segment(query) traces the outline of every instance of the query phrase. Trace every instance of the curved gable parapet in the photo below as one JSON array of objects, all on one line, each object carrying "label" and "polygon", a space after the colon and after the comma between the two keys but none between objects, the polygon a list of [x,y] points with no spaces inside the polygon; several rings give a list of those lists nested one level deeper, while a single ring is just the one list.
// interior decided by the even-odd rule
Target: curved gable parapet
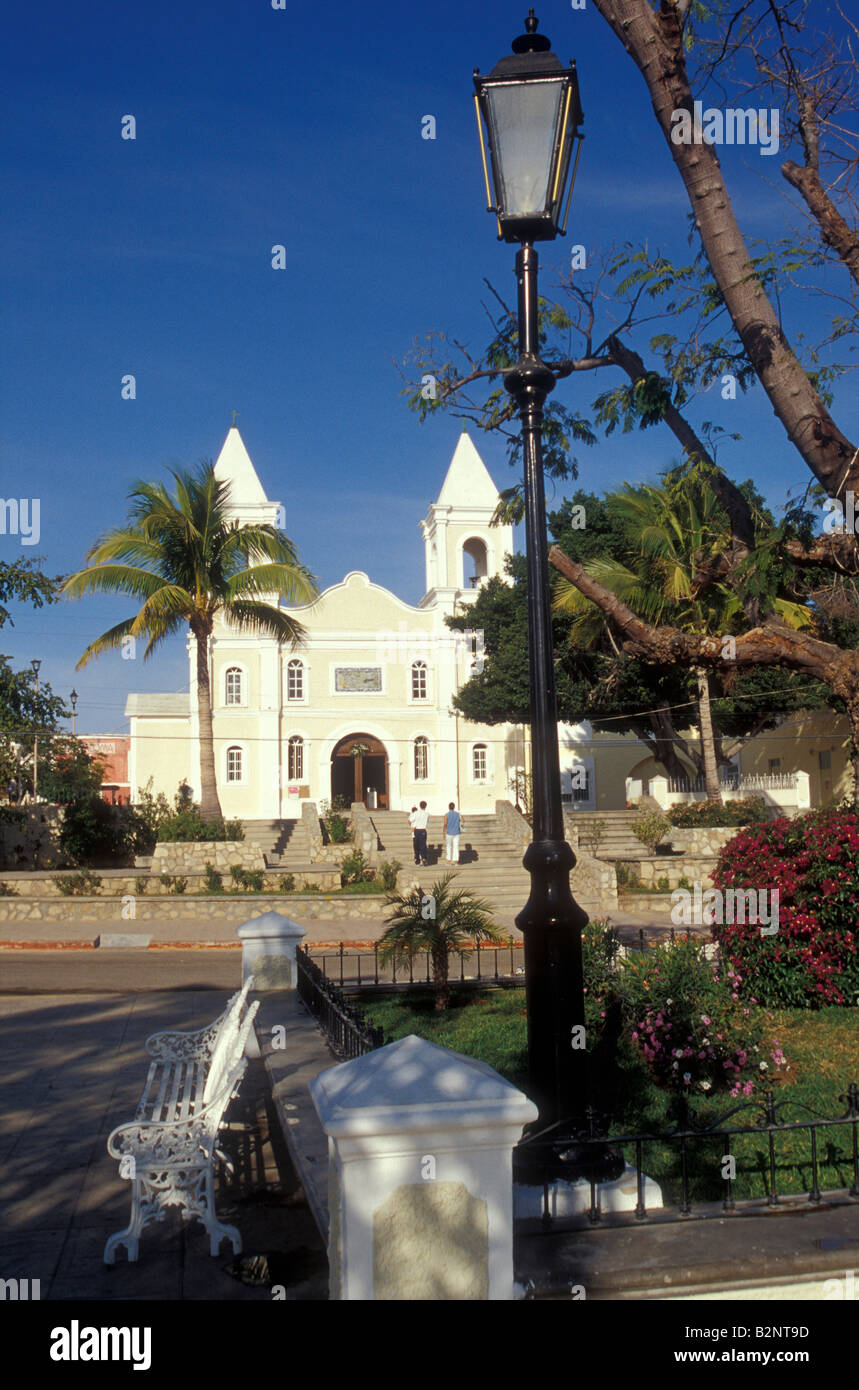
[{"label": "curved gable parapet", "polygon": [[349,600],[356,600],[368,606],[375,603],[379,608],[390,607],[402,614],[418,615],[426,622],[429,610],[405,602],[387,588],[376,583],[363,571],[350,571],[340,582],[325,589],[310,604],[288,608],[289,612],[301,621],[305,618],[316,617],[322,613],[324,607],[340,606],[344,601],[349,607]]}]

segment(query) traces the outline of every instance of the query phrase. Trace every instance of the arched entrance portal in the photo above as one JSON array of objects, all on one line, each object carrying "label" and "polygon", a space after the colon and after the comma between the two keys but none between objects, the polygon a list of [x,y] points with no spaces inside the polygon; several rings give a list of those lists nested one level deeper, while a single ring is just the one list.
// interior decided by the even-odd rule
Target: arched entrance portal
[{"label": "arched entrance portal", "polygon": [[331,761],[331,800],[342,796],[348,803],[357,802],[368,804],[373,799],[368,793],[373,792],[379,808],[387,808],[389,803],[388,780],[388,765],[386,749],[380,740],[368,734],[357,733],[340,740],[333,750]]}]

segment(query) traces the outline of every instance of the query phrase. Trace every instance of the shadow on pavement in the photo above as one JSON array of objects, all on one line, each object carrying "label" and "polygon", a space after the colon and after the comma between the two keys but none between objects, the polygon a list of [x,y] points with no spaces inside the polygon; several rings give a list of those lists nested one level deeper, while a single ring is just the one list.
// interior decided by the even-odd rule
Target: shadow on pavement
[{"label": "shadow on pavement", "polygon": [[[197,1221],[184,1226],[175,1208],[142,1233],[138,1263],[128,1264],[123,1246],[112,1269],[101,1262],[107,1236],[127,1224],[130,1202],[128,1189],[105,1145],[112,1128],[132,1118],[146,1074],[145,1038],[162,1029],[192,1030],[214,1020],[231,991],[189,988],[129,995],[95,996],[0,996],[0,1114],[0,1278],[40,1279],[42,1299],[272,1299],[270,1288],[245,1282],[227,1241],[216,1258],[209,1256],[206,1232]],[[323,1246],[274,1122],[262,1062],[251,1060],[238,1098],[232,1104],[222,1146],[234,1164],[234,1175],[220,1174],[217,1207],[221,1219],[239,1226],[245,1258],[265,1254],[288,1299],[326,1299],[327,1265]]]}]

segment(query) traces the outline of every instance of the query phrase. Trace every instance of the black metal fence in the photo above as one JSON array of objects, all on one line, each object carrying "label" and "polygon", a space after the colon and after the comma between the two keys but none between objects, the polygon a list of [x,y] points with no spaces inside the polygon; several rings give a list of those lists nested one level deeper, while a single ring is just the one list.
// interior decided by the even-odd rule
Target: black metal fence
[{"label": "black metal fence", "polygon": [[[418,952],[404,961],[393,961],[383,966],[379,961],[379,944],[366,948],[348,948],[341,942],[336,949],[306,947],[307,951],[326,979],[343,989],[400,990],[408,987],[423,988],[432,983],[430,952]],[[458,968],[451,963],[450,979],[452,983],[488,986],[503,983],[524,984],[524,942],[510,937],[505,945],[484,944],[476,946],[460,957]],[[643,951],[675,939],[674,927],[668,932],[638,928],[620,937],[620,948],[626,951]]]},{"label": "black metal fence", "polygon": [[[603,1210],[599,1170],[584,1180],[576,1199],[566,1185],[543,1184],[541,1214],[518,1216],[516,1229],[523,1233],[537,1229],[547,1233],[605,1222],[633,1224],[689,1218],[737,1216],[783,1207],[788,1199],[793,1210],[822,1202],[820,1136],[846,1131],[850,1154],[841,1158],[829,1145],[822,1161],[830,1167],[843,1166],[852,1171],[852,1185],[827,1190],[827,1200],[859,1198],[859,1087],[852,1081],[838,1098],[845,1106],[843,1114],[827,1117],[789,1098],[778,1102],[770,1089],[759,1099],[739,1104],[708,1126],[694,1127],[687,1106],[681,1105],[679,1125],[671,1131],[612,1135],[600,1132],[594,1110],[588,1111],[588,1131],[576,1136],[577,1143],[604,1160],[606,1149],[621,1156],[633,1171],[628,1172],[627,1198],[635,1192],[635,1208],[622,1211]],[[741,1136],[766,1140],[759,1169],[765,1190],[763,1197],[735,1200],[736,1164],[732,1141]],[[805,1197],[778,1191],[778,1137],[805,1131],[809,1134],[808,1159],[798,1160],[794,1153],[787,1157],[791,1166],[808,1170],[808,1185]],[[661,1171],[665,1161],[652,1167],[660,1184],[677,1197],[662,1207],[647,1206],[646,1177],[653,1146],[670,1149],[674,1160],[667,1175]],[[715,1185],[703,1181],[704,1164],[695,1160],[694,1148],[709,1144],[715,1146],[705,1168],[709,1175],[718,1174],[722,1200],[707,1200],[706,1189]],[[536,1136],[522,1141],[517,1149],[533,1163],[533,1151],[544,1145],[549,1159],[549,1139]],[[753,1125],[729,1123],[745,1111],[758,1115]],[[789,1120],[782,1117],[789,1109],[806,1112],[808,1118]],[[693,1187],[699,1195],[693,1207]]]},{"label": "black metal fence", "polygon": [[384,1045],[385,1039],[383,1029],[370,1024],[359,1010],[351,1006],[336,985],[326,978],[304,949],[296,952],[297,974],[297,990],[302,1000],[320,1024],[332,1049],[342,1062],[374,1050]]},{"label": "black metal fence", "polygon": [[[600,1126],[596,1110],[587,1111],[587,1129],[575,1136],[576,1145],[595,1154],[595,1168],[573,1193],[568,1183],[544,1182],[539,1213],[517,1214],[517,1233],[557,1233],[603,1222],[633,1224],[744,1215],[786,1205],[812,1206],[822,1201],[821,1164],[850,1168],[852,1185],[827,1190],[826,1200],[859,1199],[859,1086],[852,1081],[838,1098],[844,1105],[844,1113],[828,1117],[789,1097],[779,1101],[771,1089],[760,1099],[740,1103],[707,1125],[696,1126],[684,1096],[678,1097],[678,1124],[671,1130],[613,1134]],[[425,980],[411,959],[407,980],[385,981],[376,950],[347,952],[342,943],[336,953],[320,953],[324,966],[333,962],[339,985],[312,959],[308,947],[297,951],[297,992],[321,1026],[335,1054],[344,1061],[385,1045],[384,1030],[370,1024],[361,1011],[350,1004],[340,984],[346,989],[424,987],[432,981],[428,961]],[[511,938],[506,947],[493,946],[476,949],[472,975],[460,975],[464,983],[488,985],[505,980],[522,985],[522,945]],[[736,1169],[730,1162],[733,1139],[764,1139],[764,1152],[758,1156],[765,1194],[761,1199],[735,1199]],[[809,1172],[806,1198],[778,1190],[779,1138],[804,1131],[808,1133],[808,1159],[787,1155],[791,1165]],[[617,1168],[626,1174],[624,1210],[613,1210],[601,1192],[607,1153],[618,1160]],[[544,1145],[547,1161],[557,1147],[548,1136],[532,1135],[521,1142],[516,1151],[532,1171]],[[821,1137],[847,1131],[850,1157],[835,1153],[830,1142],[821,1160]],[[647,1205],[647,1175],[649,1168],[669,1199],[661,1206]],[[652,944],[642,931],[625,943],[627,949],[645,950]],[[784,1119],[788,1110],[804,1112],[804,1119]],[[730,1123],[748,1114],[756,1116],[754,1123]],[[702,1163],[701,1149],[712,1145],[710,1157]],[[707,1194],[717,1185],[722,1194],[720,1201]]]},{"label": "black metal fence", "polygon": [[[408,959],[380,964],[378,943],[367,949],[348,949],[342,943],[334,950],[306,948],[325,978],[341,988],[381,989],[401,989],[411,986],[424,988],[432,982],[430,952],[413,953]],[[459,972],[451,961],[450,981],[466,984],[490,984],[502,981],[515,981],[521,985],[524,978],[524,943],[511,937],[506,945],[477,945],[459,959]]]}]

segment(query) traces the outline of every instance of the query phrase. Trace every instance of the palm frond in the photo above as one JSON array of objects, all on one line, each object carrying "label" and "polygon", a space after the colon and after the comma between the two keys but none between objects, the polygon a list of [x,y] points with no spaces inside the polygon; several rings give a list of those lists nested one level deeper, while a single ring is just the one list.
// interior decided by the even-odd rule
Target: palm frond
[{"label": "palm frond", "polygon": [[90,567],[73,574],[65,581],[60,590],[60,595],[75,600],[89,593],[126,593],[138,598],[148,599],[164,586],[165,581],[162,577],[149,571],[128,565],[100,565]]},{"label": "palm frond", "polygon": [[135,636],[143,636],[148,634],[150,629],[157,630],[164,621],[175,622],[180,620],[189,621],[194,611],[194,603],[187,591],[178,586],[163,584],[148,598],[133,621],[132,631]]},{"label": "palm frond", "polygon": [[318,596],[318,590],[312,576],[297,562],[253,565],[238,571],[231,576],[226,585],[228,601],[256,594],[277,594],[288,601],[301,604],[308,603]]},{"label": "palm frond", "polygon": [[222,609],[224,620],[241,632],[250,632],[273,638],[293,648],[297,647],[305,638],[306,630],[302,624],[284,610],[277,609],[267,604],[243,599],[224,603]]},{"label": "palm frond", "polygon": [[121,647],[123,640],[132,635],[131,630],[134,619],[130,618],[122,621],[90,643],[77,663],[75,669],[80,669],[87,665],[94,658],[104,653]]}]

